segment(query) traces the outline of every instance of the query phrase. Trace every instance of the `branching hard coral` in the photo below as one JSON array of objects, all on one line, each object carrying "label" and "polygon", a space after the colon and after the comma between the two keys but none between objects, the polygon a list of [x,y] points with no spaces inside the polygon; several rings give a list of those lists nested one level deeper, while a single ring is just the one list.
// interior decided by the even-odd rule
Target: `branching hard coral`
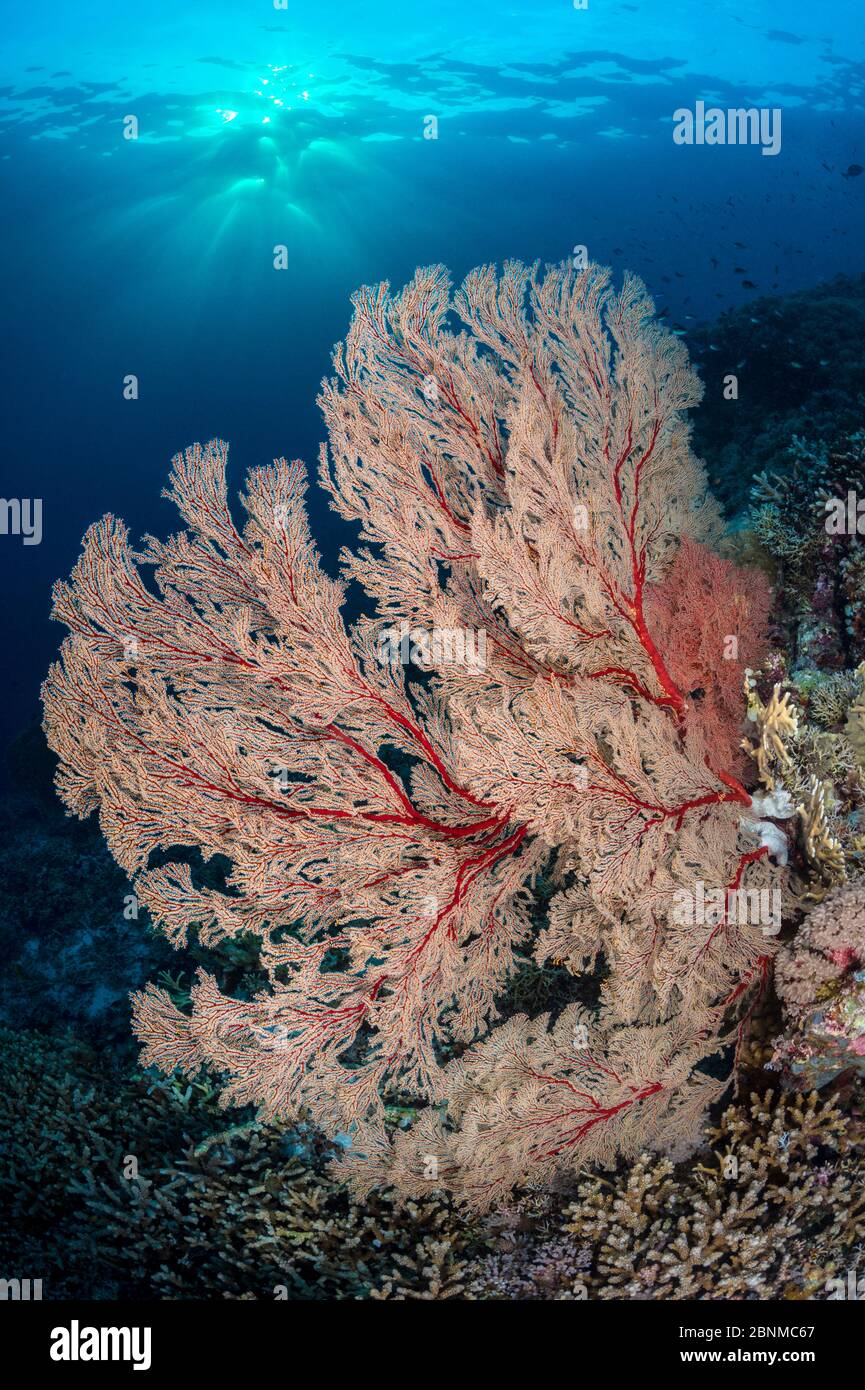
[{"label": "branching hard coral", "polygon": [[758,738],[755,744],[743,739],[742,747],[756,762],[761,783],[771,791],[775,788],[777,775],[788,770],[793,764],[786,744],[799,729],[798,715],[792,704],[789,690],[782,694],[780,683],[776,684],[767,704],[760,699],[752,673],[747,670],[745,680],[745,690],[747,702],[747,717],[757,725]]},{"label": "branching hard coral", "polygon": [[410,1299],[827,1298],[827,1283],[860,1263],[865,1227],[862,1148],[855,1096],[845,1116],[833,1100],[765,1093],[729,1108],[709,1134],[711,1148],[680,1164],[649,1153],[603,1177],[572,1174],[563,1190],[530,1189],[493,1215],[473,1219],[434,1193],[399,1205],[380,1191],[357,1203],[322,1167],[323,1145],[307,1130],[253,1121],[220,1132],[225,1120],[206,1089],[173,1086],[169,1080],[106,1074],[105,1061],[74,1042],[0,1029],[0,1125],[0,1200],[9,1219],[0,1224],[0,1257],[10,1279],[38,1271],[45,1298]]},{"label": "branching hard coral", "polygon": [[844,731],[859,765],[865,767],[865,664],[858,666],[856,673],[856,685],[848,706]]},{"label": "branching hard coral", "polygon": [[842,843],[832,832],[830,800],[833,794],[831,787],[812,776],[809,783],[805,800],[796,808],[801,819],[804,850],[809,864],[824,885],[834,886],[846,880],[846,860]]},{"label": "branching hard coral", "polygon": [[[746,672],[746,693],[749,720],[757,725],[757,741],[744,740],[743,746],[755,759],[766,794],[755,794],[751,803],[763,815],[796,815],[797,875],[802,881],[794,887],[804,906],[819,900],[833,886],[862,873],[864,843],[859,816],[865,803],[862,775],[848,734],[856,712],[850,712],[845,732],[822,727],[808,716],[831,716],[829,723],[841,724],[843,716],[843,691],[851,689],[852,673],[837,673],[828,677],[818,672],[800,673],[783,683],[775,682],[770,699],[761,699],[757,674]],[[819,691],[827,681],[830,686],[825,703],[819,703]]]},{"label": "branching hard coral", "polygon": [[[226,445],[195,446],[174,459],[171,493],[189,529],[136,555],[113,516],[92,527],[70,581],[56,585],[55,614],[71,631],[44,687],[47,736],[62,762],[57,787],[72,813],[98,811],[107,842],[155,920],[176,944],[194,927],[207,945],[247,932],[259,936],[270,988],[253,999],[229,998],[202,972],[185,1013],[154,985],[135,998],[135,1022],[148,1064],[225,1074],[225,1103],[256,1103],[265,1115],[310,1117],[330,1135],[349,1135],[357,1181],[366,1188],[394,1163],[385,1118],[390,1093],[409,1094],[430,1107],[394,1160],[406,1191],[432,1170],[465,1198],[484,1205],[527,1175],[637,1150],[643,1136],[689,1131],[708,1084],[695,1067],[721,1044],[727,1018],[765,979],[774,944],[752,920],[681,920],[678,904],[701,885],[743,894],[775,882],[767,850],[739,835],[751,799],[729,761],[740,714],[727,689],[740,654],[761,643],[765,586],[707,555],[720,526],[683,419],[701,393],[681,342],[651,321],[652,303],[632,276],[615,292],[607,270],[508,266],[475,270],[453,296],[444,269],[420,270],[402,294],[364,288],[320,399],[330,437],[320,476],[340,514],[361,526],[361,545],[335,581],[321,568],[306,519],[302,465],[280,460],[249,475],[241,530],[226,501]],[[516,953],[534,947],[537,959],[604,954],[610,964],[604,1015],[588,1052],[545,1021],[511,1020],[487,1037]],[[559,912],[558,947],[534,938],[533,886],[554,855],[568,905]],[[226,888],[196,886],[187,851],[231,860]],[[348,581],[358,580],[379,609],[347,631],[341,613]],[[155,566],[154,584],[144,583],[135,560]],[[515,1097],[526,1122],[508,1129]],[[442,1138],[430,1165],[426,1134]],[[714,576],[720,606],[704,601]]]},{"label": "branching hard coral", "polygon": [[855,1249],[865,1234],[864,1162],[859,1144],[851,1144],[851,1123],[832,1102],[812,1096],[790,1099],[768,1093],[751,1095],[749,1106],[729,1107],[709,1136],[714,1158],[693,1163],[689,1171],[675,1170],[669,1160],[642,1156],[612,1184],[591,1179],[581,1188],[567,1227],[577,1244],[592,1250],[592,1273],[580,1276],[594,1298],[732,1299],[827,1298],[829,1281],[853,1266]]},{"label": "branching hard coral", "polygon": [[326,1146],[307,1130],[249,1122],[225,1130],[225,1117],[205,1086],[174,1087],[169,1079],[112,1074],[100,1057],[68,1039],[0,1028],[0,1207],[0,1259],[8,1278],[42,1277],[44,1299],[183,1299],[334,1300],[376,1297],[388,1288],[404,1297],[444,1297],[459,1294],[468,1258],[479,1259],[489,1247],[488,1237],[437,1195],[398,1206],[384,1194],[374,1194],[360,1205],[322,1168]]},{"label": "branching hard coral", "polygon": [[808,712],[811,717],[817,724],[827,729],[842,724],[847,716],[855,697],[861,690],[861,677],[855,672],[844,671],[831,673],[814,682],[809,692]]},{"label": "branching hard coral", "polygon": [[644,1152],[632,1163],[605,1176],[580,1175],[569,1194],[526,1193],[502,1211],[498,1229],[490,1232],[494,1250],[474,1256],[461,1273],[467,1296],[476,1299],[607,1300],[737,1300],[830,1298],[834,1280],[861,1266],[865,1212],[861,1126],[831,1100],[764,1090],[727,1109],[707,1134],[708,1146],[684,1163]]}]

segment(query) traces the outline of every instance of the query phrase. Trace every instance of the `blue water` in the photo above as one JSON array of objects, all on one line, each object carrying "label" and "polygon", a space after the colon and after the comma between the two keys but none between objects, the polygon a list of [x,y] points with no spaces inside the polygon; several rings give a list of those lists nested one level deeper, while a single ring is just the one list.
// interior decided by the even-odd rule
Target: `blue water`
[{"label": "blue water", "polygon": [[[730,4],[590,2],[580,11],[568,0],[367,0],[290,0],[283,11],[258,0],[159,1],[131,6],[92,0],[84,6],[45,2],[5,16],[0,101],[3,442],[1,496],[43,498],[43,540],[37,547],[0,535],[0,648],[7,657],[1,741],[37,713],[38,684],[62,634],[48,622],[50,581],[69,572],[86,525],[107,510],[123,515],[136,535],[173,527],[171,508],[160,497],[170,455],[194,440],[220,435],[231,441],[235,485],[247,467],[283,454],[314,460],[322,433],[314,398],[332,345],[347,328],[349,292],[365,281],[403,282],[417,264],[442,260],[459,276],[476,263],[510,257],[559,261],[581,243],[595,259],[641,273],[671,320],[684,328],[761,293],[783,293],[862,266],[865,178],[844,173],[864,160],[865,31],[857,2]],[[719,106],[777,106],[783,113],[783,149],[773,158],[752,147],[682,147],[672,142],[672,113],[701,99]],[[329,556],[343,536],[317,500],[314,523]],[[124,402],[121,383],[130,372],[140,379],[140,399]],[[288,247],[288,270],[272,269],[276,244]],[[123,139],[124,119],[138,119],[139,139]],[[439,121],[438,140],[423,139],[424,119]]]}]

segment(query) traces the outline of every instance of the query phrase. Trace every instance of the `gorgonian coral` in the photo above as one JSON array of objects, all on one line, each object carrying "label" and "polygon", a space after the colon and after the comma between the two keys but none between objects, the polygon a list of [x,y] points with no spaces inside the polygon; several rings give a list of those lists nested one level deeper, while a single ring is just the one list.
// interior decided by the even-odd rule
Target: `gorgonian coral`
[{"label": "gorgonian coral", "polygon": [[[174,459],[171,492],[188,529],[134,556],[122,524],[108,516],[90,530],[70,581],[56,586],[55,613],[71,630],[44,687],[47,734],[61,761],[58,789],[73,813],[99,812],[106,839],[156,921],[176,944],[194,927],[209,944],[246,930],[260,936],[268,986],[253,1000],[227,997],[201,973],[187,1014],[155,986],[135,998],[135,1021],[149,1064],[223,1073],[227,1103],[255,1102],[267,1113],[305,1116],[351,1141],[348,1164],[361,1188],[391,1176],[405,1192],[440,1181],[482,1206],[524,1177],[683,1139],[720,1085],[699,1064],[720,1046],[730,1016],[764,980],[774,945],[747,907],[772,879],[766,846],[754,840],[749,794],[730,765],[741,712],[729,695],[765,622],[766,591],[750,577],[706,554],[721,531],[683,416],[701,394],[681,343],[655,323],[643,285],[629,276],[617,293],[606,270],[478,268],[453,295],[444,269],[421,270],[398,296],[384,285],[355,294],[353,323],[320,398],[330,438],[319,476],[341,516],[360,524],[361,544],[337,581],[321,568],[305,515],[303,465],[282,460],[249,474],[242,530],[226,502],[226,445],[195,446]],[[579,966],[603,954],[610,967],[599,1019],[571,1005],[555,1022],[514,1017],[492,1028],[516,948]],[[392,1149],[385,1124],[386,1100],[398,1091],[428,1106]],[[231,860],[226,887],[200,886],[188,851]],[[341,612],[349,580],[361,584],[378,608],[347,631]],[[540,932],[532,888],[542,869],[562,887]],[[709,887],[727,899],[720,913],[681,912],[683,895],[702,903]],[[135,560],[155,566],[154,584],[144,583]]]}]

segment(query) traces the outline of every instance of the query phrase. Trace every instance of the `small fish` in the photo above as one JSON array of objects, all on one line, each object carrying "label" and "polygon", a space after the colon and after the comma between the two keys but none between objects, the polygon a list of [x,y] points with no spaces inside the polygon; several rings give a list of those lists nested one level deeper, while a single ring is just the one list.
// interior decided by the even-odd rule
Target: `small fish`
[{"label": "small fish", "polygon": [[859,164],[851,164],[846,171],[841,174],[843,178],[848,179],[860,176],[865,171],[865,167]]},{"label": "small fish", "polygon": [[756,283],[750,280],[746,279],[741,281],[742,287],[750,289],[755,289],[758,287]]},{"label": "small fish", "polygon": [[802,369],[802,365],[796,361],[791,361],[789,365],[792,368],[800,370]]}]

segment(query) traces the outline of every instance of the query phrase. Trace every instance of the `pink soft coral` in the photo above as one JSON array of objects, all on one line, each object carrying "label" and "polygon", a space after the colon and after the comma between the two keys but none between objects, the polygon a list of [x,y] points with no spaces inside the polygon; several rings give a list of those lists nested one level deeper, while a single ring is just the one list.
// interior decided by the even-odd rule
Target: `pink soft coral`
[{"label": "pink soft coral", "polygon": [[724,766],[741,768],[743,760],[739,748],[742,707],[742,672],[745,667],[758,667],[766,653],[771,590],[765,577],[758,570],[741,568],[685,536],[672,566],[661,582],[647,590],[646,623],[657,645],[667,653],[668,667],[678,688],[688,692],[692,725],[701,731],[709,757]]}]

